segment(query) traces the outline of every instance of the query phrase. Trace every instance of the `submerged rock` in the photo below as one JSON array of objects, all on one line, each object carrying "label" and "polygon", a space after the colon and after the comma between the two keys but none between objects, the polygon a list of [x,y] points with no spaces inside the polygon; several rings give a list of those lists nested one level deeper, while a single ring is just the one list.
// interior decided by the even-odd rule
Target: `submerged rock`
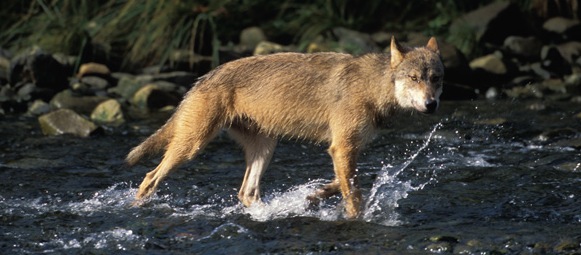
[{"label": "submerged rock", "polygon": [[80,115],[73,111],[69,109],[62,109],[43,115],[38,118],[39,123],[41,127],[43,134],[51,136],[66,134],[69,134],[81,137],[87,137],[94,133],[98,128],[94,123],[86,119]]},{"label": "submerged rock", "polygon": [[576,254],[576,250],[577,252],[581,248],[580,243],[578,240],[570,239],[572,238],[567,238],[558,243],[554,248],[554,251],[559,253]]}]

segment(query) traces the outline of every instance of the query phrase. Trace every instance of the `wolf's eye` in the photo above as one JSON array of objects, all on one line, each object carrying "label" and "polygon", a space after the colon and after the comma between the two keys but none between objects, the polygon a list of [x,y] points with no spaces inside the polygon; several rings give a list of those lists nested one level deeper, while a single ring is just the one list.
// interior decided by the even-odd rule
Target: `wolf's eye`
[{"label": "wolf's eye", "polygon": [[409,77],[412,81],[417,82],[418,82],[419,79],[418,78],[416,75],[409,75]]},{"label": "wolf's eye", "polygon": [[435,83],[440,81],[441,80],[441,76],[436,75],[431,77],[431,81]]}]

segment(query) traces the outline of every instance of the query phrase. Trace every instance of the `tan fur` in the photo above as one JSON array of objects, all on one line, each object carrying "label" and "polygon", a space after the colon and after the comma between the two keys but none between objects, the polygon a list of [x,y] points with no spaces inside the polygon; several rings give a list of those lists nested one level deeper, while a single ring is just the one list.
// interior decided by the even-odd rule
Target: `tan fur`
[{"label": "tan fur", "polygon": [[415,109],[422,112],[434,112],[442,87],[443,67],[439,57],[437,42],[432,37],[426,47],[414,48],[401,47],[392,37],[391,54],[369,54],[357,57],[338,53],[320,53],[314,54],[284,53],[246,58],[224,64],[199,79],[195,85],[188,93],[170,120],[155,133],[128,154],[127,163],[134,164],[144,156],[165,150],[163,160],[154,170],[148,173],[139,188],[136,198],[138,204],[153,194],[161,181],[177,166],[195,157],[212,139],[220,130],[225,129],[244,149],[247,166],[245,176],[238,196],[244,205],[248,206],[260,200],[259,180],[270,162],[278,137],[295,138],[330,143],[329,152],[333,160],[335,180],[308,198],[313,202],[341,192],[344,200],[347,218],[354,218],[360,213],[362,200],[358,186],[355,168],[358,154],[373,136],[380,122],[385,121],[393,111],[400,109]]}]

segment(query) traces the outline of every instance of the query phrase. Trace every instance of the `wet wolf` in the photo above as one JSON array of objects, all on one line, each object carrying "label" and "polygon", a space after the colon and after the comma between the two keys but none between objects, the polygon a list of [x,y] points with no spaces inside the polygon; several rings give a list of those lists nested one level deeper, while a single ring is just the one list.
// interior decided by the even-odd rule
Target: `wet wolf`
[{"label": "wet wolf", "polygon": [[163,158],[159,165],[146,175],[137,192],[135,204],[139,205],[154,193],[160,183],[173,170],[181,164],[192,159],[223,129],[243,147],[247,166],[238,197],[246,207],[260,200],[260,180],[270,161],[279,138],[287,138],[329,143],[328,151],[332,159],[335,178],[307,198],[314,202],[341,193],[347,218],[355,218],[361,213],[362,197],[358,185],[356,166],[358,154],[373,137],[381,122],[389,119],[395,111],[407,109],[432,114],[438,107],[443,84],[444,69],[436,40],[433,36],[424,47],[408,47],[400,45],[394,37],[391,41],[390,53],[373,53],[357,56],[339,53],[282,53],[248,57],[223,64],[200,78],[185,96],[173,115],[163,126],[129,153],[126,160],[129,165],[135,164],[144,156],[163,152]]}]

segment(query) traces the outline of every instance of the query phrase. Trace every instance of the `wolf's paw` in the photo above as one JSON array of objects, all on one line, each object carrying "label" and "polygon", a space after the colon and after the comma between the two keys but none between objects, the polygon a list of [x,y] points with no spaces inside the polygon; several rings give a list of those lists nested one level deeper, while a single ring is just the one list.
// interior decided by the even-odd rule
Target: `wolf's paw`
[{"label": "wolf's paw", "polygon": [[133,207],[142,207],[146,202],[142,199],[135,199],[131,204],[130,206]]},{"label": "wolf's paw", "polygon": [[307,209],[313,211],[318,209],[322,200],[323,199],[319,197],[314,194],[306,197],[307,203]]}]

